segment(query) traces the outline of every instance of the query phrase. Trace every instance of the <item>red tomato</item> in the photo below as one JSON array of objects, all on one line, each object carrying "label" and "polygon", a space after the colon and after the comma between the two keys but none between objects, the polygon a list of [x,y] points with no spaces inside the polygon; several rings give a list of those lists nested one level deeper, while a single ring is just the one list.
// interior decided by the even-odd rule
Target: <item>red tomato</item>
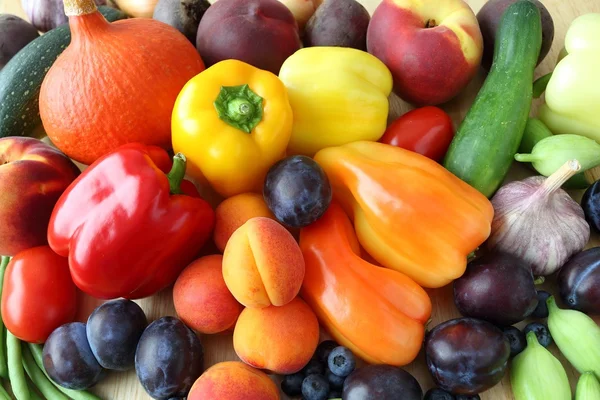
[{"label": "red tomato", "polygon": [[7,328],[12,334],[23,341],[35,343],[43,343],[53,330],[64,324],[74,320],[77,309],[77,291],[71,277],[67,258],[63,258],[52,251],[49,246],[40,246],[19,252],[10,262],[6,270],[4,281],[1,304],[2,317]]},{"label": "red tomato", "polygon": [[380,142],[410,150],[440,162],[446,153],[454,135],[454,131],[451,118],[444,111],[439,108],[431,106],[427,106],[409,111],[397,119],[389,126],[380,140]]}]

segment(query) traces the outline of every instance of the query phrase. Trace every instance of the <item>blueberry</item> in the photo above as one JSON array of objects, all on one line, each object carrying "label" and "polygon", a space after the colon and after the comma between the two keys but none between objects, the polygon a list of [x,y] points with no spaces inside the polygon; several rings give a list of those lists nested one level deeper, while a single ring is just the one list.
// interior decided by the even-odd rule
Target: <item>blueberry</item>
[{"label": "blueberry", "polygon": [[513,326],[510,326],[502,328],[504,336],[509,342],[511,351],[510,355],[512,358],[524,350],[526,346],[526,338],[524,333],[517,328]]},{"label": "blueberry", "polygon": [[333,349],[339,346],[335,341],[331,340],[325,340],[319,344],[315,352],[314,357],[320,361],[326,367],[328,363],[328,359],[329,355]]},{"label": "blueberry", "polygon": [[451,393],[439,388],[433,388],[428,391],[427,391],[425,395],[424,400],[455,400],[455,396]]},{"label": "blueberry", "polygon": [[338,346],[332,350],[328,358],[328,367],[330,371],[339,376],[344,377],[348,376],[355,368],[356,361],[354,356],[352,352],[347,348],[342,346]]},{"label": "blueberry", "polygon": [[56,383],[65,388],[76,390],[84,390],[96,384],[103,376],[103,369],[94,356],[88,342],[86,335],[86,325],[79,322],[73,322],[61,326],[53,331],[44,344],[43,353],[43,364],[46,371],[52,380]]},{"label": "blueberry", "polygon": [[533,318],[548,318],[549,314],[547,306],[546,301],[551,295],[549,292],[542,290],[538,290],[537,293],[538,305],[530,316]]},{"label": "blueberry", "polygon": [[306,377],[302,384],[302,393],[304,400],[327,400],[330,391],[329,384],[325,378],[321,375],[312,374]]},{"label": "blueberry", "polygon": [[334,390],[329,393],[328,399],[341,399],[342,397],[342,396],[341,392],[337,391]]},{"label": "blueberry", "polygon": [[541,323],[537,322],[529,323],[523,330],[523,332],[526,336],[528,332],[533,331],[536,335],[539,344],[546,348],[552,344],[553,340],[549,330],[546,324]]},{"label": "blueberry", "polygon": [[303,369],[302,371],[304,374],[306,376],[314,374],[323,375],[325,374],[325,367],[320,361],[313,357]]},{"label": "blueberry", "polygon": [[477,394],[472,395],[468,395],[460,394],[462,395],[458,395],[454,398],[457,400],[480,400],[480,396]]},{"label": "blueberry", "polygon": [[148,323],[146,317],[141,307],[131,300],[121,299],[107,302],[96,308],[88,319],[86,332],[88,341],[94,355],[103,368],[123,371],[133,368],[136,348],[139,340]]},{"label": "blueberry", "polygon": [[332,197],[332,190],[327,176],[321,167],[310,157],[302,156],[291,156],[280,161],[273,165],[267,173],[263,189],[263,195],[267,205],[278,221],[291,228],[300,228],[310,225],[321,217],[329,207]]},{"label": "blueberry", "polygon": [[344,383],[346,378],[344,377],[339,376],[335,374],[328,369],[327,370],[324,376],[328,379],[329,385],[331,389],[342,390]]},{"label": "blueberry", "polygon": [[298,373],[287,375],[284,377],[281,383],[281,388],[284,393],[289,396],[297,396],[302,394],[302,384],[305,376],[302,372],[298,372]]}]

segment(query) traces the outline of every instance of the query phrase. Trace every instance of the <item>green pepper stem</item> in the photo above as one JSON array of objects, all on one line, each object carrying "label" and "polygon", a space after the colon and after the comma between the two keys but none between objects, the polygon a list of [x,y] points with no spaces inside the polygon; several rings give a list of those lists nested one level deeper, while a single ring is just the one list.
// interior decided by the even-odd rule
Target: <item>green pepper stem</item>
[{"label": "green pepper stem", "polygon": [[172,194],[181,194],[182,192],[180,187],[185,175],[186,169],[186,157],[181,153],[177,153],[173,158],[173,165],[170,171],[167,175],[167,179],[169,180],[170,192]]},{"label": "green pepper stem", "polygon": [[533,84],[533,97],[535,98],[539,98],[545,91],[550,80],[552,76],[552,72],[542,76],[536,80]]},{"label": "green pepper stem", "polygon": [[527,344],[528,348],[530,346],[534,347],[535,346],[539,346],[539,341],[538,343],[537,337],[534,331],[529,331],[526,335]]},{"label": "green pepper stem", "polygon": [[514,157],[516,161],[521,162],[534,162],[539,160],[539,158],[532,154],[530,154],[517,153]]},{"label": "green pepper stem", "polygon": [[222,87],[217,97],[214,102],[214,106],[220,119],[227,124],[245,132],[249,133],[261,122],[263,115],[263,98],[258,95],[246,84],[245,85]]},{"label": "green pepper stem", "polygon": [[556,311],[559,309],[556,303],[554,296],[551,296],[546,299],[546,302],[548,309],[549,312]]}]

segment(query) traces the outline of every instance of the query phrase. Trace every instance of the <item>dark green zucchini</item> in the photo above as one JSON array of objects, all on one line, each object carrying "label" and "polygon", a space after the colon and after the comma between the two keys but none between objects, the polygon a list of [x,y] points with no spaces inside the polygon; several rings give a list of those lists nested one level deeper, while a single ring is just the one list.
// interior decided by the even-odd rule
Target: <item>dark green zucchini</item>
[{"label": "dark green zucchini", "polygon": [[[39,110],[39,93],[42,82],[47,72],[61,53],[70,43],[71,38],[69,26],[65,24],[50,31],[31,42],[17,53],[0,72],[0,138],[8,136],[30,136],[39,137],[43,135]],[[122,11],[103,6],[98,8],[106,19],[111,22],[126,18],[126,16]]]},{"label": "dark green zucchini", "polygon": [[534,71],[541,48],[542,32],[540,12],[535,4],[527,0],[521,0],[508,7],[502,17],[495,44],[494,60],[489,75],[453,139],[444,161],[444,166],[458,177],[472,186],[488,197],[492,196],[501,184],[508,172],[521,141],[531,108]]}]

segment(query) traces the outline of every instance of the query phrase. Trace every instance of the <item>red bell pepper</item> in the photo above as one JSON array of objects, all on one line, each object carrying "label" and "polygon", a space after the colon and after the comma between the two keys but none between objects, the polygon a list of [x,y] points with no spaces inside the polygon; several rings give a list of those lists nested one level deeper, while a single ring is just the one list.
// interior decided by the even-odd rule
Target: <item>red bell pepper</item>
[{"label": "red bell pepper", "polygon": [[80,175],[67,189],[57,202],[51,217],[48,232],[49,245],[58,254],[68,258],[71,274],[76,285],[83,291],[96,298],[107,299],[120,297],[135,299],[149,296],[173,283],[182,269],[195,258],[211,234],[215,221],[214,211],[206,201],[199,197],[197,191],[191,195],[183,194],[180,189],[186,168],[185,156],[178,154],[174,157],[171,171],[165,175],[170,165],[169,157],[165,151],[156,147],[130,143],[99,159]]}]

